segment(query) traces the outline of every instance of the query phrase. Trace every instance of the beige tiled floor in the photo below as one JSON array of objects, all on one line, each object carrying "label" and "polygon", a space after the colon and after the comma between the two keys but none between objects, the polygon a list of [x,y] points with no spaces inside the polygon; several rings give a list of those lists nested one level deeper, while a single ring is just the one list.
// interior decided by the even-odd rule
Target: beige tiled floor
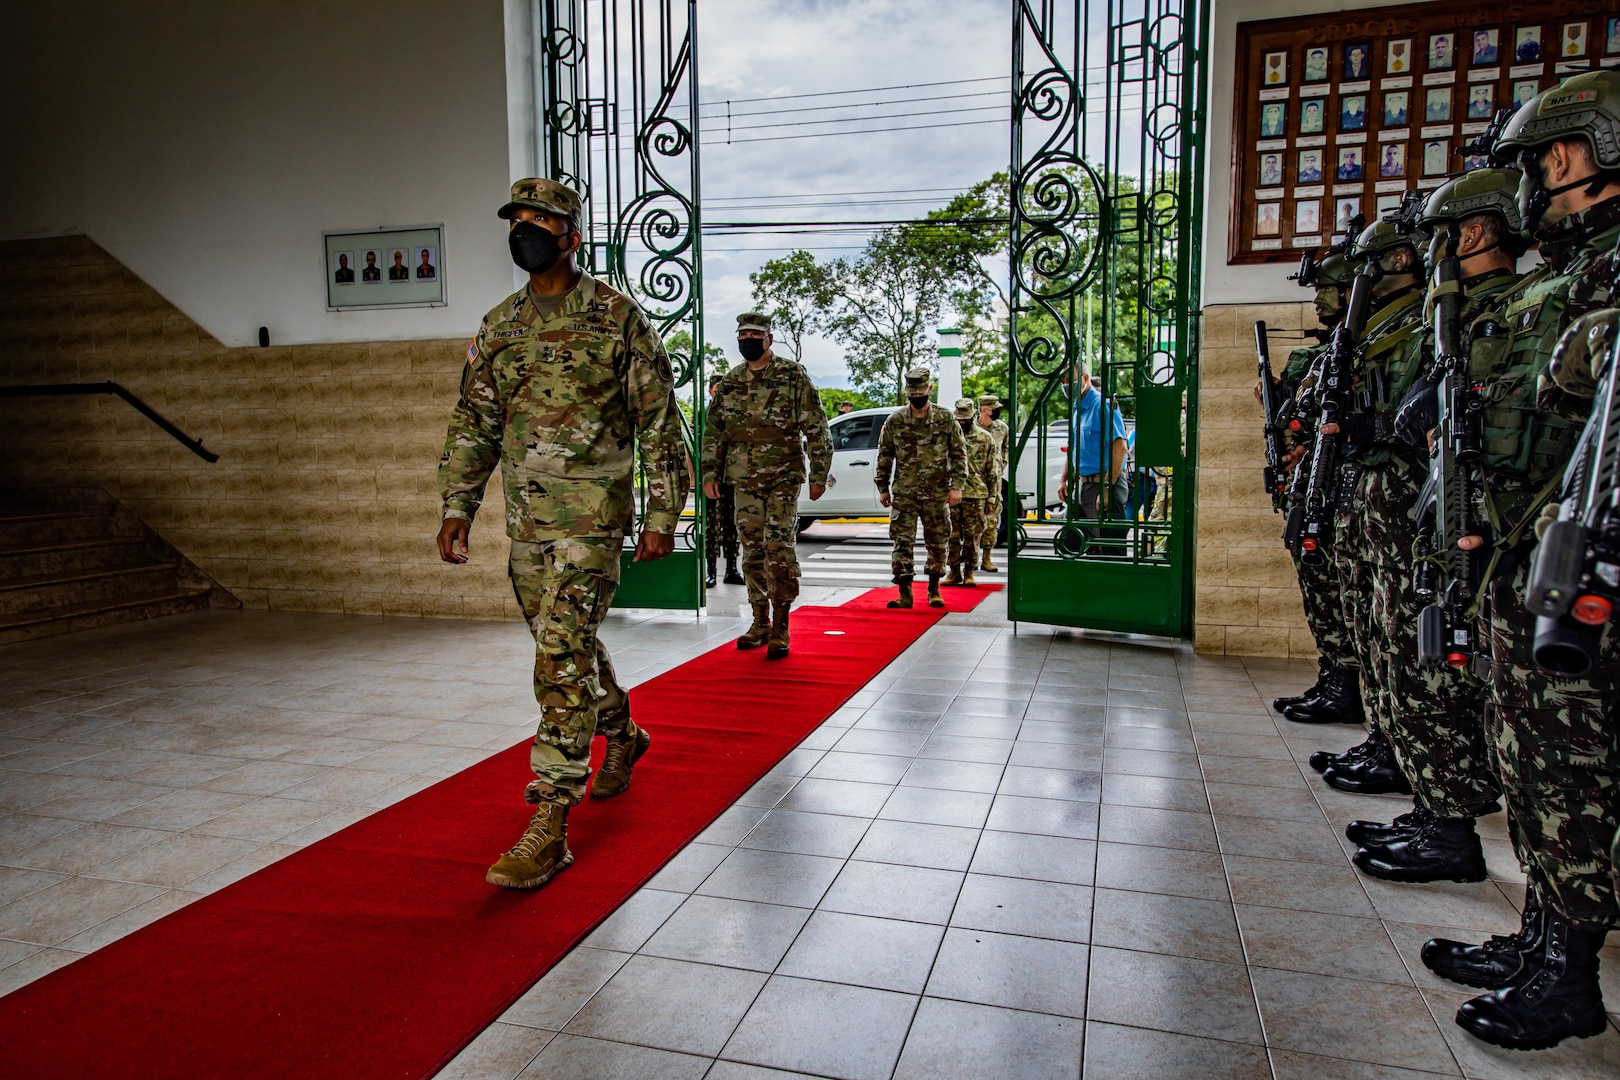
[{"label": "beige tiled floor", "polygon": [[[1424,970],[1416,952],[1431,935],[1477,937],[1514,926],[1522,887],[1498,816],[1483,822],[1494,879],[1477,885],[1399,886],[1364,878],[1349,864],[1343,823],[1400,812],[1402,801],[1334,793],[1302,764],[1309,751],[1357,741],[1348,728],[1303,729],[1274,718],[1265,701],[1308,680],[1306,665],[1227,659],[993,623],[994,599],[974,617],[949,617],[825,723],[449,1065],[444,1075],[462,1077],[1035,1077],[1590,1077],[1620,1074],[1620,1031],[1528,1056],[1479,1045],[1450,1021],[1465,993]],[[528,640],[521,625],[326,616],[206,613],[0,649],[0,992],[8,991],[529,735]],[[725,641],[738,630],[734,596],[721,589],[711,616],[615,614],[604,631],[622,678],[631,685]],[[1608,949],[1604,977],[1610,1003],[1620,1009],[1620,949]],[[850,593],[817,588],[804,601],[837,603]]]}]

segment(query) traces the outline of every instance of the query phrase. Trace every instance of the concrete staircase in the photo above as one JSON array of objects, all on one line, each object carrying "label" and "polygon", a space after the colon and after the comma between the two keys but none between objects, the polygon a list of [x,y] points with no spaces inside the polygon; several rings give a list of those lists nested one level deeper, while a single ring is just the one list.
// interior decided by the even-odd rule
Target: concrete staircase
[{"label": "concrete staircase", "polygon": [[105,492],[91,488],[45,495],[0,492],[0,644],[210,607],[241,607],[237,600]]}]

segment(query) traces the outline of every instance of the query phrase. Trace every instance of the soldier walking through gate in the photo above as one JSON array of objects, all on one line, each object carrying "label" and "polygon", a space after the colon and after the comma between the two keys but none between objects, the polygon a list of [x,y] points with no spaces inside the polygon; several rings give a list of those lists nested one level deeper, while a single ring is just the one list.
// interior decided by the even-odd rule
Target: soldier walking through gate
[{"label": "soldier walking through gate", "polygon": [[950,530],[948,557],[949,575],[943,584],[975,586],[975,571],[978,566],[975,548],[984,535],[984,515],[990,491],[996,483],[997,454],[992,436],[974,422],[975,407],[972,399],[962,398],[955,403],[954,416],[964,435],[966,469],[962,485],[963,496],[960,502],[949,508]]},{"label": "soldier walking through gate", "polygon": [[881,429],[875,479],[882,505],[891,508],[890,527],[893,578],[899,595],[887,605],[892,608],[913,607],[914,548],[918,521],[922,521],[924,542],[927,551],[928,603],[939,608],[945,604],[939,591],[949,532],[948,508],[960,503],[966,471],[965,448],[962,432],[951,411],[930,402],[931,373],[920,366],[905,373],[905,389],[908,405],[892,412]]}]

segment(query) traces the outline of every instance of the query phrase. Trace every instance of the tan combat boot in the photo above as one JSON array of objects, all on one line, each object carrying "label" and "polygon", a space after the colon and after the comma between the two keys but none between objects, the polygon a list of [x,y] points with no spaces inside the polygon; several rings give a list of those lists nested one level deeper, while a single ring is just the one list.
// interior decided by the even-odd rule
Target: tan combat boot
[{"label": "tan combat boot", "polygon": [[766,645],[771,631],[769,601],[760,601],[753,604],[753,622],[749,630],[737,639],[736,644],[737,648],[743,650],[753,649]]},{"label": "tan combat boot", "polygon": [[623,793],[630,786],[632,770],[635,764],[647,751],[650,745],[650,735],[631,721],[629,725],[629,731],[624,736],[608,738],[603,761],[592,782],[591,793],[594,798],[609,798]]},{"label": "tan combat boot", "polygon": [[960,567],[956,565],[951,565],[949,573],[943,582],[943,585],[950,586],[955,586],[963,584],[963,576]]},{"label": "tan combat boot", "polygon": [[938,574],[931,574],[927,591],[928,603],[930,607],[940,608],[945,606],[940,590],[940,580]]},{"label": "tan combat boot", "polygon": [[962,577],[962,584],[966,586],[976,587],[975,572],[975,567],[970,563],[966,564],[965,571]]},{"label": "tan combat boot", "polygon": [[987,572],[998,572],[998,568],[993,564],[989,550],[987,549],[982,556],[980,568]]},{"label": "tan combat boot", "polygon": [[527,889],[540,888],[573,862],[573,855],[568,849],[566,839],[566,821],[569,808],[557,803],[547,802],[541,804],[526,831],[514,847],[488,869],[485,881],[504,888]]},{"label": "tan combat boot", "polygon": [[907,577],[897,580],[898,592],[897,597],[887,603],[887,608],[913,608],[912,578]]},{"label": "tan combat boot", "polygon": [[766,657],[769,660],[779,659],[788,655],[790,644],[789,617],[791,604],[777,604],[774,608]]}]

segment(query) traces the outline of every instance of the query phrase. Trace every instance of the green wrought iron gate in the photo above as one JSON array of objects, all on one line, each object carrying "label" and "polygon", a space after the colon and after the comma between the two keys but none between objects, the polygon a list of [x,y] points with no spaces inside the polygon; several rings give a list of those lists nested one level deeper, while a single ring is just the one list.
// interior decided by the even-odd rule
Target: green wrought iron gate
[{"label": "green wrought iron gate", "polygon": [[[1191,629],[1205,70],[1208,6],[1193,0],[1014,1],[1011,174],[1010,379],[1015,451],[1009,474],[1019,497],[1007,501],[1009,544],[1009,617],[1014,620],[1183,637]],[[1114,435],[1128,441],[1125,505],[1107,491]],[[1088,369],[1101,400],[1081,446],[1081,368]],[[1098,509],[1088,514],[1080,506],[1084,476],[1101,477]],[[1071,482],[1066,493],[1055,477],[1059,457]]]},{"label": "green wrought iron gate", "polygon": [[[684,329],[691,349],[670,351],[689,442],[695,448],[704,410],[697,67],[695,51],[696,0],[537,0],[535,35],[538,157],[545,175],[573,185],[585,200],[583,265],[641,303],[665,341]],[[698,609],[704,605],[701,514],[677,531],[675,553],[656,563],[634,563],[628,546],[623,555],[623,578],[614,602],[621,607]],[[638,470],[638,525],[646,490]]]}]

